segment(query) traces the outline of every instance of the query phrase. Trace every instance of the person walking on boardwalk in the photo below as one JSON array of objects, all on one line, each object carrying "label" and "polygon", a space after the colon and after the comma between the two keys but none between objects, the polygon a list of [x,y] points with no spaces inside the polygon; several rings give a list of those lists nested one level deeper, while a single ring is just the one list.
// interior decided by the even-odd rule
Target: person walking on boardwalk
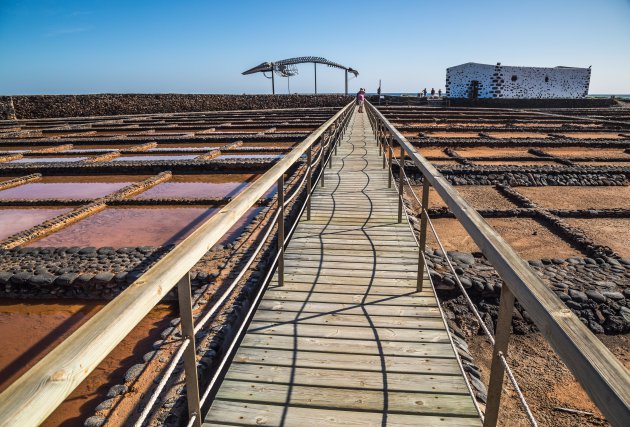
[{"label": "person walking on boardwalk", "polygon": [[427,90],[425,87],[422,92],[424,97],[426,98],[427,94]]},{"label": "person walking on boardwalk", "polygon": [[441,89],[438,89],[438,97],[442,98],[440,97],[442,97],[442,93]]},{"label": "person walking on boardwalk", "polygon": [[363,113],[363,109],[365,98],[365,89],[361,88],[357,94],[357,103],[359,107],[358,110],[359,113]]},{"label": "person walking on boardwalk", "polygon": [[436,92],[434,88],[432,88],[431,91],[431,97],[434,97],[435,96],[435,92]]}]

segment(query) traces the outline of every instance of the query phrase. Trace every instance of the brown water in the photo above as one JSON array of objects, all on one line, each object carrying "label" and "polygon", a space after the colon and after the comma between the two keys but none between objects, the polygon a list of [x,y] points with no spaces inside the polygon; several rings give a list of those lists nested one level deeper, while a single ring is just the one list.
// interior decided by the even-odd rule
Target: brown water
[{"label": "brown water", "polygon": [[59,215],[63,214],[72,210],[72,208],[0,208],[0,239],[4,239],[16,233],[27,229]]},{"label": "brown water", "polygon": [[224,154],[226,155],[221,155],[216,158],[219,159],[274,159],[283,157],[282,155],[276,154]]},{"label": "brown water", "polygon": [[8,162],[12,164],[19,163],[34,163],[55,162],[75,162],[87,159],[84,157],[74,157],[70,156],[66,157],[54,157],[26,157]]},{"label": "brown water", "polygon": [[198,226],[215,212],[217,208],[197,207],[119,207],[109,208],[88,217],[57,232],[29,244],[29,246],[41,247],[50,246],[57,247],[72,246],[119,247],[151,245],[156,246],[179,242],[187,236]]},{"label": "brown water", "polygon": [[168,160],[188,160],[196,158],[199,154],[194,154],[192,155],[126,155],[115,158],[111,161],[117,162],[132,161],[145,161]]},{"label": "brown water", "polygon": [[[8,300],[0,300],[0,335],[3,340],[3,350],[0,354],[0,391],[5,389],[31,367],[102,308],[105,303],[95,302],[61,302],[54,300],[42,300],[24,303]],[[166,305],[159,305],[150,312],[70,395],[42,425],[49,426],[79,427],[83,425],[83,421],[94,413],[94,409],[106,396],[107,391],[111,385],[123,382],[124,373],[132,365],[140,361],[143,354],[151,350],[151,343],[157,339],[174,314],[172,308]]]},{"label": "brown water", "polygon": [[70,199],[74,198],[79,199],[91,199],[105,196],[131,184],[131,182],[125,182],[107,183],[103,182],[81,183],[74,182],[62,183],[48,183],[34,182],[14,187],[0,192],[0,199],[52,199],[63,198]]}]

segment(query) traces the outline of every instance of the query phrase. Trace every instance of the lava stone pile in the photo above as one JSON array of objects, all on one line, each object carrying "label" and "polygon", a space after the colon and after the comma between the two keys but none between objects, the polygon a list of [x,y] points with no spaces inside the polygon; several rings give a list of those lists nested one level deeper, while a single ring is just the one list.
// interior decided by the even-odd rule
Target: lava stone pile
[{"label": "lava stone pile", "polygon": [[[537,272],[543,282],[595,333],[619,334],[630,332],[630,259],[572,257],[567,259],[546,259],[529,261],[530,266]],[[498,316],[498,303],[502,281],[490,263],[479,255],[459,252],[449,252],[449,257],[462,284],[480,312],[486,324],[493,330]],[[430,273],[442,300],[446,302],[447,314],[453,319],[468,309],[442,252],[427,250],[427,264],[430,269]],[[518,304],[514,314],[513,328],[515,333],[526,333],[536,329],[525,311]]]},{"label": "lava stone pile", "polygon": [[[349,97],[338,95],[222,95],[200,94],[95,94],[91,95],[48,95],[12,96],[15,113],[18,119],[29,119],[63,117],[82,117],[130,114],[143,114],[212,111],[270,109],[322,107],[341,107],[349,102]],[[11,97],[0,96],[0,120],[9,118]]]}]

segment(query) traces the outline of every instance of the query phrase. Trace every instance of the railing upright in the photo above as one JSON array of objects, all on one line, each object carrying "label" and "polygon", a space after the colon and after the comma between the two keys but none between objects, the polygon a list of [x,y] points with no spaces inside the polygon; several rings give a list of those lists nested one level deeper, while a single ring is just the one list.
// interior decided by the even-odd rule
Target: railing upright
[{"label": "railing upright", "polygon": [[507,356],[508,347],[515,300],[513,293],[509,290],[508,286],[502,286],[501,290],[499,310],[499,314],[496,327],[495,340],[492,357],[486,408],[483,427],[495,427],[497,423],[503,387],[504,374],[505,370],[500,355]]},{"label": "railing upright", "polygon": [[421,218],[419,242],[418,276],[417,283],[417,291],[421,292],[423,288],[423,278],[426,265],[424,255],[426,249],[427,229],[428,215],[427,217],[426,209],[428,209],[430,184],[427,179],[423,179],[423,187],[420,211],[421,211]]},{"label": "railing upright", "polygon": [[184,364],[188,413],[189,420],[195,417],[192,426],[197,427],[201,427],[201,420],[200,397],[198,379],[194,325],[192,310],[191,283],[190,276],[190,271],[181,278],[177,284],[178,301],[182,336],[184,343],[187,342],[183,357],[184,359]]},{"label": "railing upright", "polygon": [[285,215],[284,196],[284,177],[283,175],[278,178],[277,185],[278,221],[277,219],[278,226],[277,249],[279,254],[278,263],[278,286],[281,287],[284,285],[284,240],[285,235],[284,222]]}]

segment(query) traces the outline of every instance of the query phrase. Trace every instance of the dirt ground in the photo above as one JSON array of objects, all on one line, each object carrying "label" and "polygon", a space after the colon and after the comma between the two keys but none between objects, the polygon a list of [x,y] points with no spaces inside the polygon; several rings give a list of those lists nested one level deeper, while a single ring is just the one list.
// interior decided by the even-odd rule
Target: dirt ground
[{"label": "dirt ground", "polygon": [[458,154],[463,157],[475,157],[498,156],[526,156],[534,158],[537,157],[527,152],[527,148],[518,148],[496,147],[467,147],[465,148],[457,148],[455,149]]},{"label": "dirt ground", "polygon": [[630,186],[600,186],[596,187],[574,186],[568,186],[562,187],[562,191],[558,191],[558,187],[551,187],[521,187],[515,188],[519,193],[527,197],[535,203],[544,208],[565,209],[600,209],[619,208],[630,209]]},{"label": "dirt ground", "polygon": [[508,160],[472,160],[473,163],[477,165],[496,166],[506,165],[521,166],[533,166],[558,165],[560,164],[553,161],[537,160],[528,161]]},{"label": "dirt ground", "polygon": [[[511,367],[539,425],[553,427],[596,426],[605,426],[609,425],[568,369],[539,333],[526,335],[512,335],[508,354]],[[513,389],[505,379],[501,410],[499,416],[499,426],[528,427],[529,424]],[[491,352],[491,346],[483,336],[476,336],[469,339],[470,349],[481,372],[482,380],[487,386],[489,379]],[[630,369],[630,335],[609,336],[598,335],[601,340],[626,367]],[[559,407],[589,412],[593,415],[568,413],[556,409]]]},{"label": "dirt ground", "polygon": [[628,247],[628,241],[630,241],[630,219],[626,218],[591,218],[587,219],[566,219],[566,223],[579,228],[585,232],[587,236],[591,238],[595,243],[608,246],[614,250],[623,257],[630,257],[630,247]]},{"label": "dirt ground", "polygon": [[[583,255],[546,227],[531,218],[490,218],[486,221],[525,259],[537,259],[553,257],[564,258]],[[479,249],[465,230],[458,220],[450,218],[440,218],[432,220],[442,243],[447,251],[479,252]],[[427,240],[430,248],[439,249],[437,242],[429,229]]]},{"label": "dirt ground", "polygon": [[490,137],[499,138],[531,138],[544,139],[548,137],[546,133],[530,132],[486,132]]},{"label": "dirt ground", "polygon": [[618,139],[623,138],[616,132],[581,132],[579,133],[558,133],[561,135],[566,136],[570,138],[581,139]]},{"label": "dirt ground", "polygon": [[457,190],[467,202],[471,204],[476,209],[512,209],[517,207],[515,205],[504,197],[492,186],[456,186]]},{"label": "dirt ground", "polygon": [[622,148],[616,149],[590,148],[581,148],[579,147],[571,148],[549,147],[545,147],[541,149],[547,153],[558,156],[565,157],[630,157]]}]

